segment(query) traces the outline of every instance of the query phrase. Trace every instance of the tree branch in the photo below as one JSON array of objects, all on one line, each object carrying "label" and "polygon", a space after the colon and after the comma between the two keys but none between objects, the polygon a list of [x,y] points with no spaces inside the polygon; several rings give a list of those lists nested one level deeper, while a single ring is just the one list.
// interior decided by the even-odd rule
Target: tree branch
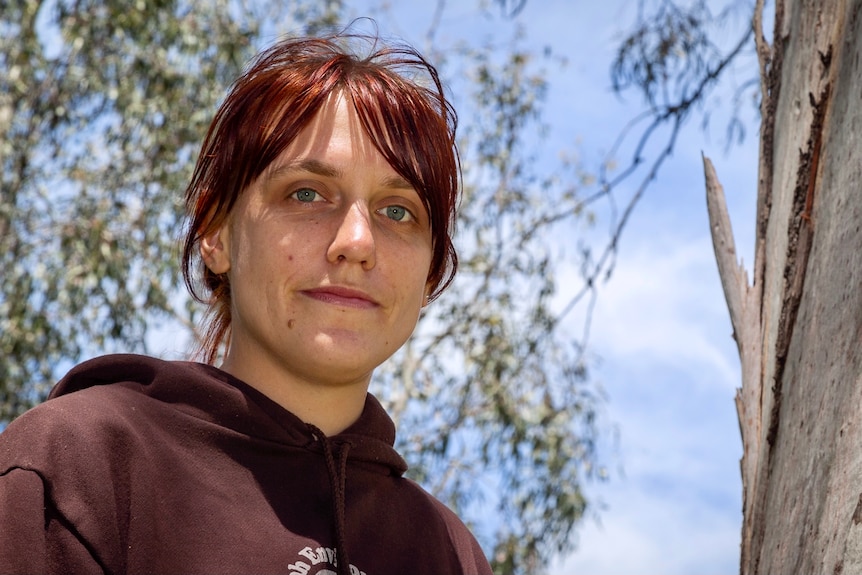
[{"label": "tree branch", "polygon": [[712,239],[721,283],[728,306],[735,339],[738,346],[751,334],[745,333],[745,305],[748,287],[748,279],[745,269],[737,260],[735,245],[723,188],[718,179],[713,165],[708,157],[703,156],[703,161],[706,184],[706,199]]},{"label": "tree branch", "polygon": [[[737,260],[731,225],[726,206],[724,192],[711,162],[705,155],[703,159],[706,182],[707,205],[711,231],[719,274],[729,311],[732,326],[740,357],[742,376],[742,388],[738,391],[735,399],[743,445],[741,468],[743,483],[743,504],[745,517],[752,517],[752,507],[757,503],[758,473],[761,456],[763,416],[763,386],[761,373],[762,357],[761,316],[761,304],[762,290],[757,286],[750,286],[744,268]],[[751,525],[746,523],[743,527],[743,544],[741,565],[747,566],[751,555],[750,538],[745,532]]]}]

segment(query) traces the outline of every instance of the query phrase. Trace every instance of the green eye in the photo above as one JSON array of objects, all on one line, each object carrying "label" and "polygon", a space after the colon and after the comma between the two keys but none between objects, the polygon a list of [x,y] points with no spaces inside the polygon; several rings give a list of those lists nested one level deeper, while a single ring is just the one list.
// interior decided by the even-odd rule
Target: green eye
[{"label": "green eye", "polygon": [[402,221],[409,220],[411,216],[410,212],[405,208],[401,206],[389,206],[385,208],[385,213],[387,217],[393,220],[398,221]]},{"label": "green eye", "polygon": [[318,197],[318,193],[314,190],[310,188],[301,188],[292,194],[298,201],[306,203],[314,202]]}]

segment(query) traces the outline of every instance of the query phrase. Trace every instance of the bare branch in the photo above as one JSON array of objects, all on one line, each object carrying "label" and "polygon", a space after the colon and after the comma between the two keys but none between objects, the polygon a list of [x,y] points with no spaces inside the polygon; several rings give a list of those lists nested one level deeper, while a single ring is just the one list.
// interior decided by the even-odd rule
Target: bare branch
[{"label": "bare branch", "polygon": [[728,215],[723,188],[718,179],[713,165],[708,157],[703,156],[703,161],[706,184],[706,194],[711,233],[721,282],[728,305],[734,337],[738,345],[750,334],[743,333],[745,326],[745,303],[748,281],[744,267],[738,262],[730,219]]},{"label": "bare branch", "polygon": [[726,55],[711,69],[706,72],[690,93],[679,101],[662,107],[654,107],[638,115],[627,124],[609,154],[611,158],[626,137],[638,123],[652,116],[652,120],[644,129],[632,153],[630,163],[611,180],[607,180],[607,161],[601,167],[599,183],[601,191],[587,199],[591,202],[604,195],[614,208],[613,193],[618,186],[634,174],[644,161],[644,153],[659,128],[667,124],[672,126],[666,143],[658,154],[633,195],[629,198],[618,220],[614,214],[612,227],[608,242],[602,254],[584,277],[584,286],[569,300],[555,320],[555,326],[559,325],[564,317],[568,315],[582,298],[590,291],[601,276],[609,277],[613,273],[614,261],[620,239],[630,217],[651,182],[655,179],[661,166],[672,153],[681,128],[696,105],[703,101],[709,88],[716,83],[729,64],[738,56],[750,39],[753,30],[749,27],[730,52]]},{"label": "bare branch", "polygon": [[425,34],[426,51],[430,52],[434,46],[436,34],[439,28],[446,5],[446,0],[437,0],[434,13],[432,17],[431,22]]}]

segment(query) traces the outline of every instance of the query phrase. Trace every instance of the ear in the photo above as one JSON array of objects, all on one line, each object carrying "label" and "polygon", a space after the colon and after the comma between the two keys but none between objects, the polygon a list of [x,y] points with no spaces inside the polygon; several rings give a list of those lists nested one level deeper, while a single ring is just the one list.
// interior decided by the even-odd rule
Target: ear
[{"label": "ear", "polygon": [[226,222],[211,233],[201,238],[200,245],[200,253],[203,261],[209,270],[216,274],[220,274],[227,273],[230,269],[229,232],[228,223]]}]

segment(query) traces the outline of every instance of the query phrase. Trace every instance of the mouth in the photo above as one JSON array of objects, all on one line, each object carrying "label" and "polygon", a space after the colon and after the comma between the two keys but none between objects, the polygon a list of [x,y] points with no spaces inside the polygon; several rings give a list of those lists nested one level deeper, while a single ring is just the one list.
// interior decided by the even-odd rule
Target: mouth
[{"label": "mouth", "polygon": [[326,286],[301,291],[302,294],[318,301],[342,307],[358,309],[370,309],[379,307],[379,304],[370,296],[363,291],[352,288],[337,286]]}]

